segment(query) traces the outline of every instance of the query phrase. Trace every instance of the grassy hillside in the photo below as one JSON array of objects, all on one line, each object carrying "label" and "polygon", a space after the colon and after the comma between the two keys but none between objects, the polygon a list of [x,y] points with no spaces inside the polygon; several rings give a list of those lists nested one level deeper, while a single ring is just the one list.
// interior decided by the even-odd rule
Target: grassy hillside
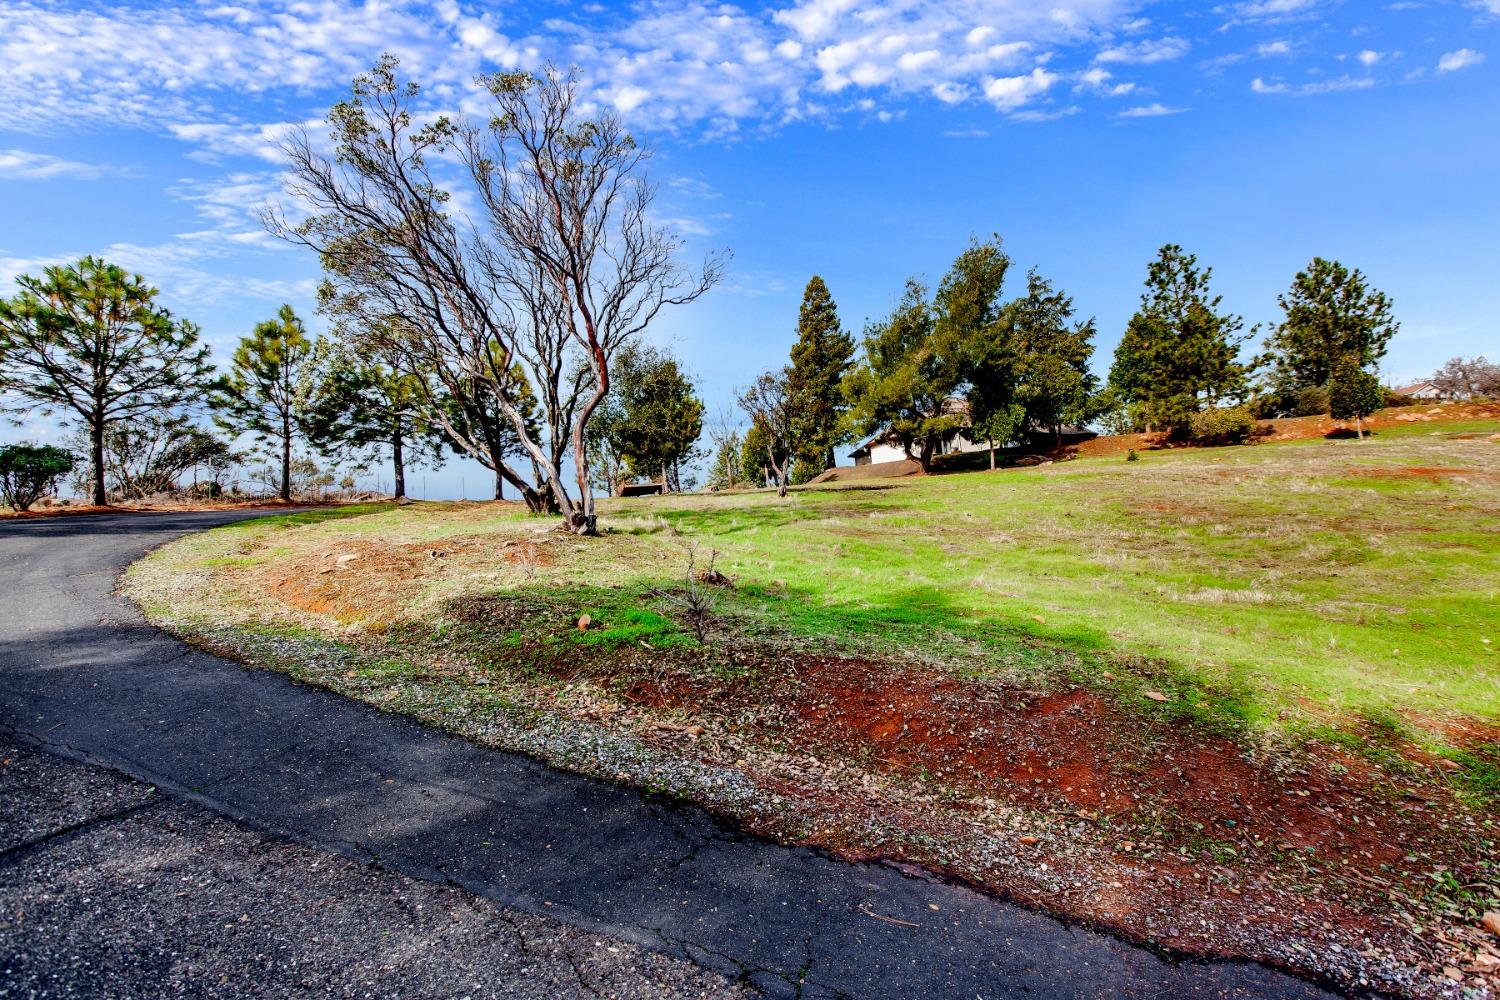
[{"label": "grassy hillside", "polygon": [[[1002,890],[1022,900],[1188,951],[1247,955],[1402,994],[1427,995],[1478,946],[1477,915],[1500,906],[1494,857],[1500,762],[1500,418],[1386,427],[1374,441],[1296,440],[1239,448],[1105,455],[1024,470],[959,474],[797,491],[784,500],[764,491],[607,502],[602,538],[576,539],[508,504],[415,504],[266,519],[184,538],[131,567],[125,586],[154,620],[208,647],[567,768],[698,800],[765,834],[863,855],[894,856]],[[692,593],[708,603],[702,640],[683,607]],[[689,564],[725,577],[688,583]]]},{"label": "grassy hillside", "polygon": [[[381,625],[428,613],[469,589],[522,590],[566,613],[589,613],[608,629],[631,617],[634,630],[663,641],[686,639],[669,606],[641,606],[646,590],[680,582],[691,548],[737,582],[716,608],[728,630],[773,628],[858,649],[941,663],[964,672],[1024,671],[1051,662],[1034,643],[1118,657],[1157,659],[1225,695],[1216,703],[1258,722],[1330,721],[1353,714],[1397,715],[1434,730],[1455,716],[1500,721],[1500,448],[1498,421],[1433,430],[1428,424],[1368,441],[1305,442],[1238,448],[1144,453],[1141,462],[1090,458],[1029,470],[976,473],[796,492],[784,502],[767,493],[648,498],[605,505],[606,537],[587,542],[559,539],[532,554],[539,522],[494,505],[418,505],[277,539],[276,547],[213,562],[220,584],[249,589],[252,605],[275,615],[299,615],[262,571],[284,562],[289,586],[345,624]],[[296,565],[350,543],[380,541],[403,552],[462,537],[461,549],[382,579],[367,558],[332,575]],[[246,524],[184,545],[210,552],[235,535],[252,538],[278,529]]]}]

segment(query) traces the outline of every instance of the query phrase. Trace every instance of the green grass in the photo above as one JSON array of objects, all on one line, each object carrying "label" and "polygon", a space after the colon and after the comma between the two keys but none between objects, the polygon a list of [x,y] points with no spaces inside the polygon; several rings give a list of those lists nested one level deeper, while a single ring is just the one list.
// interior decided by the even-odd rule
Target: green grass
[{"label": "green grass", "polygon": [[[1063,672],[1096,684],[1107,669],[1176,693],[1169,710],[1206,721],[1309,731],[1390,715],[1436,740],[1454,719],[1500,720],[1500,445],[1486,439],[1500,421],[1401,427],[1368,441],[1319,441],[1144,453],[1136,463],[1117,455],[1030,469],[969,473],[796,491],[784,501],[764,492],[606,501],[603,539],[566,540],[509,507],[420,505],[398,509],[377,505],[283,515],[184,540],[161,555],[215,574],[227,592],[249,600],[259,567],[346,545],[468,542],[471,548],[420,574],[392,574],[391,620],[441,621],[446,603],[474,594],[524,596],[553,622],[550,641],[595,646],[692,644],[675,608],[651,595],[652,588],[680,585],[689,547],[717,552],[717,566],[738,584],[720,596],[721,632],[764,642],[792,640],[839,650],[916,659],[965,674],[1025,680]],[[537,539],[547,558],[525,564],[500,559],[505,539]],[[519,621],[486,641],[513,648],[537,630],[534,622]],[[1455,476],[1409,475],[1404,469],[1445,467]],[[600,627],[580,634],[571,624],[584,612]],[[237,599],[220,594],[218,612]]]}]

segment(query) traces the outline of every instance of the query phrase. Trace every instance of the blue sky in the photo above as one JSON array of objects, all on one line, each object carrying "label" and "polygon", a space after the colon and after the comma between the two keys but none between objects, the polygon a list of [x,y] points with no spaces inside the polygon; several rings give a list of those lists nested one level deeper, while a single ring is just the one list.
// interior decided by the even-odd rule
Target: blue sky
[{"label": "blue sky", "polygon": [[[703,300],[664,318],[650,336],[681,354],[715,411],[758,371],[785,360],[804,283],[822,273],[852,330],[890,307],[908,274],[937,278],[971,235],[1001,234],[1019,268],[1037,265],[1098,319],[1101,372],[1136,302],[1147,262],[1161,243],[1179,242],[1212,267],[1226,305],[1253,323],[1275,322],[1275,297],[1314,254],[1356,265],[1393,297],[1402,326],[1384,373],[1396,382],[1424,374],[1453,354],[1500,353],[1500,0],[1236,0],[1215,4],[1097,0],[782,0],[772,3],[548,4],[318,0],[261,3],[97,4],[0,1],[0,289],[45,263],[97,252],[144,273],[174,310],[200,324],[217,357],[286,300],[320,330],[311,302],[317,262],[263,234],[254,213],[281,190],[275,140],[288,123],[316,121],[382,51],[396,52],[437,109],[475,109],[474,73],[553,62],[579,67],[592,101],[615,108],[653,149],[659,213],[686,234],[693,253],[726,247],[735,254],[727,281]],[[459,463],[426,475],[429,495],[479,494],[479,469]],[[56,430],[36,423],[5,435],[53,438]]]}]

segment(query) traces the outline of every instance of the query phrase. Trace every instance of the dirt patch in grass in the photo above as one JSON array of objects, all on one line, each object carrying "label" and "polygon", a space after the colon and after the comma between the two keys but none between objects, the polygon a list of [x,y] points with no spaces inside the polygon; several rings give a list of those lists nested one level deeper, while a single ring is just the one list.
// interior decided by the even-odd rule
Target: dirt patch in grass
[{"label": "dirt patch in grass", "polygon": [[1490,471],[1462,467],[1440,466],[1414,466],[1387,468],[1378,467],[1350,466],[1349,475],[1359,478],[1373,478],[1398,480],[1411,479],[1419,479],[1434,483],[1441,483],[1454,479],[1477,479],[1500,481],[1500,475]]}]

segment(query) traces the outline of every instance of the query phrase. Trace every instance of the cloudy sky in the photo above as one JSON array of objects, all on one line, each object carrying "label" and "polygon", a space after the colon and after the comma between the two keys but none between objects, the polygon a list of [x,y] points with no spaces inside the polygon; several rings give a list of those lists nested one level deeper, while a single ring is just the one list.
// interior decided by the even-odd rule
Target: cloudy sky
[{"label": "cloudy sky", "polygon": [[[1243,0],[1216,5],[1142,0],[794,0],[726,5],[678,0],[615,4],[313,0],[253,3],[106,4],[0,0],[0,290],[17,274],[92,251],[144,273],[172,308],[200,324],[219,358],[255,323],[289,301],[319,330],[312,306],[316,261],[262,233],[254,213],[280,190],[275,142],[289,123],[314,122],[383,51],[395,52],[436,108],[476,107],[472,81],[477,72],[554,63],[577,66],[594,101],[617,109],[652,148],[661,217],[674,222],[696,251],[727,247],[735,254],[727,282],[702,301],[663,320],[652,336],[683,356],[715,410],[757,371],[784,360],[807,276],[822,273],[851,329],[890,307],[908,274],[938,277],[971,234],[1001,233],[1019,266],[1038,266],[1099,320],[1101,371],[1136,301],[1147,262],[1162,242],[1179,242],[1212,266],[1227,305],[1252,323],[1276,320],[1275,296],[1314,254],[1357,265],[1394,298],[1403,327],[1385,371],[1397,381],[1426,373],[1450,355],[1500,351],[1500,0]],[[431,496],[478,492],[479,471],[457,465],[426,477]]]}]

